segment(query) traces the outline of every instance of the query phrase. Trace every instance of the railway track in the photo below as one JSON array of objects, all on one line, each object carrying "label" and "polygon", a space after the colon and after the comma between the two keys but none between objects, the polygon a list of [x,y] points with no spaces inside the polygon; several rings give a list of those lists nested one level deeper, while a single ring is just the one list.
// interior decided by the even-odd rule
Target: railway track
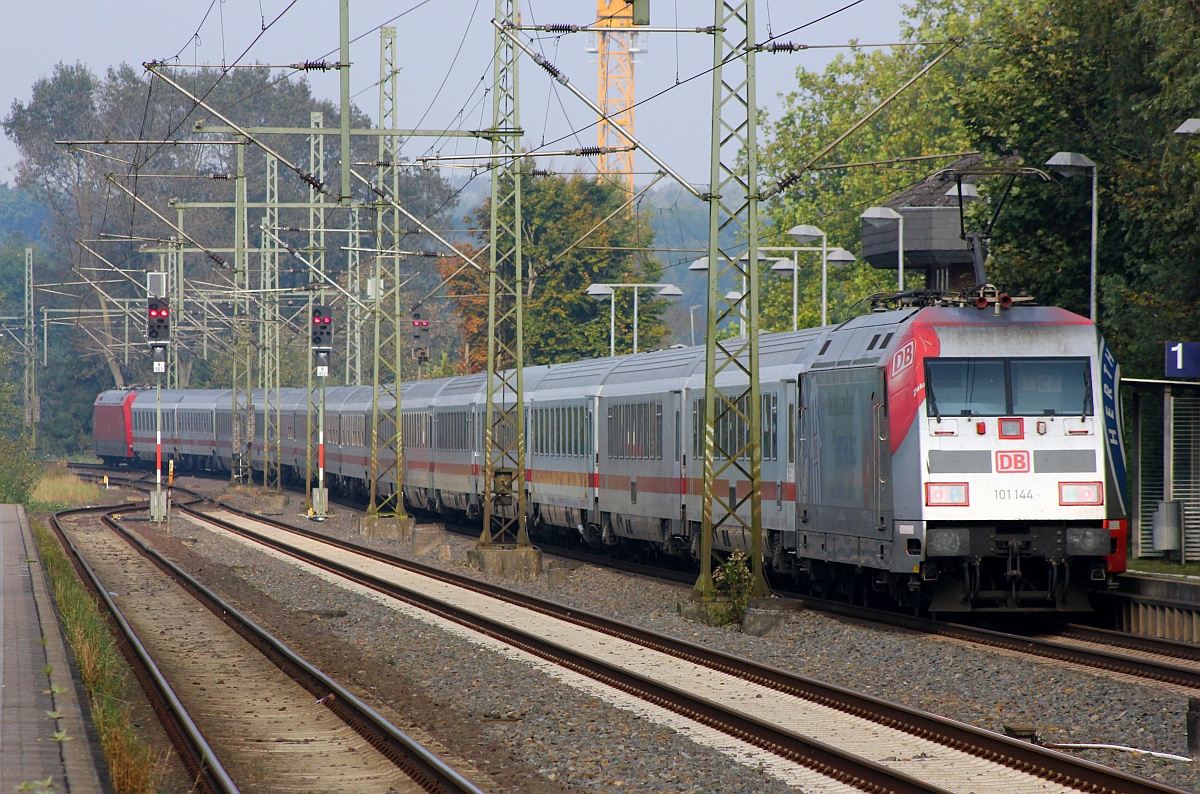
[{"label": "railway track", "polygon": [[[799,594],[790,594],[802,600],[806,608],[844,617],[987,646],[1008,651],[1200,690],[1200,645],[1179,642],[1076,624],[1067,624],[1056,630],[1036,633],[1014,633],[918,617]],[[677,571],[556,546],[551,553],[573,560],[689,585],[695,581],[695,574],[688,571]],[[469,528],[456,528],[463,533],[469,533]]]},{"label": "railway track", "polygon": [[479,789],[363,703],[154,550],[112,514],[127,514],[146,505],[67,511],[54,517],[54,528],[97,597],[105,604],[120,632],[123,649],[199,790],[218,792],[249,790],[326,791],[332,789],[370,791],[479,793]]},{"label": "railway track", "polygon": [[[1132,793],[1178,791],[1174,789],[1023,742],[848,691],[621,623],[541,600],[305,530],[231,510],[225,517],[189,510],[199,521],[219,521],[225,528],[276,551],[424,609],[623,690],[865,790],[900,791],[1103,791]],[[960,776],[971,765],[983,763],[990,770],[965,787],[962,780],[937,779],[937,773],[920,776],[896,768],[915,757],[938,758]],[[587,652],[572,651],[563,638],[581,630],[606,637],[599,645],[622,643],[621,649],[598,654],[594,637]],[[882,754],[866,745],[850,753],[835,746],[853,734],[883,741],[888,749]],[[666,681],[646,669],[663,670],[664,659],[689,671]],[[551,640],[522,624],[552,619]],[[657,660],[640,672],[627,661],[652,657]],[[691,677],[704,677],[703,694],[687,689]],[[518,618],[494,606],[497,600],[527,616]],[[845,720],[839,730],[817,724]],[[820,711],[822,717],[808,720],[797,715]],[[937,764],[926,761],[922,773]]]}]

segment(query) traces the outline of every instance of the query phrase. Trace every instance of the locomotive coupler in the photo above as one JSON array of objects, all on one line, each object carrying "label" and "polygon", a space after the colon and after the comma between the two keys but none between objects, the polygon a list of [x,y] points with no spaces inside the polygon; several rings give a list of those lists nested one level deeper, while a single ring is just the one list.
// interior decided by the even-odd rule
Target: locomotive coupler
[{"label": "locomotive coupler", "polygon": [[1007,543],[1008,547],[1007,570],[1004,577],[1011,582],[1020,581],[1023,577],[1023,573],[1020,567],[1020,560],[1017,541],[1009,540]]}]

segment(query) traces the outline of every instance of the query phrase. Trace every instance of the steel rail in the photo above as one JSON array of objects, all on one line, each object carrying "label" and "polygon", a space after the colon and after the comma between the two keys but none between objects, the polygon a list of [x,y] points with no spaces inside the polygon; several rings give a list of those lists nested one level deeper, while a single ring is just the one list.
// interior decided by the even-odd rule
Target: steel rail
[{"label": "steel rail", "polygon": [[[849,713],[1042,778],[1092,792],[1118,792],[1125,794],[1182,794],[1182,790],[1151,781],[1040,746],[805,677],[744,658],[723,653],[622,622],[555,603],[368,548],[233,508],[218,501],[223,510],[332,546],[587,627]],[[302,560],[390,594],[403,588],[331,562],[293,546],[189,509],[193,514]],[[459,622],[477,617],[451,615],[445,604],[433,602],[425,608]],[[411,603],[432,601],[419,594],[398,595]],[[505,626],[495,629],[506,636],[510,630]]]},{"label": "steel rail", "polygon": [[[635,673],[622,670],[572,649],[376,577],[200,511],[181,508],[204,522],[209,522],[285,554],[476,631],[730,735],[841,782],[869,792],[892,792],[896,794],[949,794],[947,790],[859,756],[745,714],[730,711],[722,705]],[[512,594],[486,585],[481,590],[479,581],[431,569],[423,570],[409,569],[451,583],[497,598]],[[335,546],[398,567],[409,568],[403,560],[350,543],[334,541]],[[328,544],[331,539],[220,505],[224,509]],[[519,605],[533,608],[535,599]],[[571,621],[586,626],[587,621]]]},{"label": "steel rail", "polygon": [[77,508],[53,514],[52,523],[56,536],[70,554],[72,563],[84,584],[105,607],[118,630],[118,645],[147,696],[153,709],[199,791],[220,794],[237,794],[240,790],[229,775],[164,676],[136,635],[109,594],[107,589],[62,527],[60,519],[70,516],[89,514],[108,514],[133,509],[146,509],[147,503],[130,505]]},{"label": "steel rail", "polygon": [[[857,700],[841,706],[837,697],[822,699],[820,688],[810,698],[830,706],[1026,771],[1058,781],[1065,779],[1054,767],[1065,762],[1083,767],[1068,770],[1069,779],[1082,782],[1088,791],[1173,792],[1180,791],[1125,773],[995,733],[844,690]],[[840,602],[802,597],[806,607],[818,611],[999,648],[1200,689],[1200,671],[1038,639],[855,606]],[[557,605],[561,615],[546,608],[554,602],[545,602],[476,580],[400,558],[233,508],[222,503],[225,510],[392,564],[535,609],[606,632],[605,624],[624,626],[623,638],[651,646],[662,637],[626,624]],[[718,659],[711,664],[699,656],[684,658],[721,669],[722,660],[734,659],[752,665],[743,677],[758,681],[756,662],[715,654]],[[672,572],[626,562],[621,569],[671,580]],[[596,556],[556,548],[554,553],[594,563]],[[931,718],[936,722],[910,728],[909,714]],[[896,710],[880,717],[873,716],[876,701]],[[1104,778],[1115,775],[1121,779],[1117,788],[1108,788]],[[783,671],[785,678],[778,688],[787,688],[789,679],[808,680]],[[1111,632],[1133,644],[1146,638]],[[687,649],[715,653],[689,643],[681,643]],[[981,734],[988,740],[978,744],[971,734]],[[839,689],[830,685],[814,682],[821,688]],[[636,637],[642,633],[650,635],[644,642]],[[732,667],[725,672],[743,675]],[[759,681],[774,687],[769,678]],[[1175,653],[1180,659],[1192,657]],[[1136,788],[1147,783],[1151,788]],[[601,564],[612,565],[611,559]]]},{"label": "steel rail", "polygon": [[[806,606],[818,611],[906,629],[921,633],[949,638],[1016,652],[1027,655],[1075,664],[1196,689],[1200,689],[1200,669],[1172,664],[1168,662],[1143,659],[1119,653],[1081,647],[1046,637],[1029,636],[998,631],[963,624],[949,623],[831,601],[801,596]],[[1112,631],[1126,639],[1130,648],[1136,640],[1135,636]],[[1162,650],[1137,649],[1157,653]],[[1100,640],[1106,644],[1118,645],[1118,643]]]},{"label": "steel rail", "polygon": [[1200,663],[1200,645],[1192,643],[1077,624],[1066,624],[1060,633],[1062,637],[1075,639],[1183,660]]},{"label": "steel rail", "polygon": [[481,790],[349,691],[298,655],[282,642],[195,579],[125,527],[113,522],[113,528],[139,552],[174,580],[224,623],[316,698],[328,698],[324,704],[344,722],[426,791],[432,794],[484,794]]}]

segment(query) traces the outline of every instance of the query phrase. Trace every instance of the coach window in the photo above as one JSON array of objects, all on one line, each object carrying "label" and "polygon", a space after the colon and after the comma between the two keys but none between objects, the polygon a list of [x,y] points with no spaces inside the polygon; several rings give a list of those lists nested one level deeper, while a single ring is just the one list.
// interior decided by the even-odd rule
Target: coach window
[{"label": "coach window", "polygon": [[787,457],[788,463],[794,463],[795,451],[795,412],[793,406],[788,406],[787,431]]},{"label": "coach window", "polygon": [[658,401],[655,405],[655,422],[654,443],[654,457],[661,460],[663,456],[663,428],[662,403]]},{"label": "coach window", "polygon": [[576,415],[574,406],[567,406],[565,409],[567,434],[566,439],[566,454],[573,457],[577,454],[576,445]]}]

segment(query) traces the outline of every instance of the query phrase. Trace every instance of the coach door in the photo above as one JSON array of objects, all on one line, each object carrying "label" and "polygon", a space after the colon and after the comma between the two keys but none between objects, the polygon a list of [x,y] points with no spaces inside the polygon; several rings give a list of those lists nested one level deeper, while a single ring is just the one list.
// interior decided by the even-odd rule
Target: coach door
[{"label": "coach door", "polygon": [[471,504],[478,504],[480,488],[480,470],[482,443],[482,413],[477,405],[473,404],[470,407],[470,467],[469,474],[470,482]]},{"label": "coach door", "polygon": [[871,463],[873,472],[872,483],[872,517],[876,530],[884,530],[890,526],[891,507],[890,476],[891,465],[887,395],[883,368],[877,368],[875,372],[875,384],[871,395],[872,449]]}]

